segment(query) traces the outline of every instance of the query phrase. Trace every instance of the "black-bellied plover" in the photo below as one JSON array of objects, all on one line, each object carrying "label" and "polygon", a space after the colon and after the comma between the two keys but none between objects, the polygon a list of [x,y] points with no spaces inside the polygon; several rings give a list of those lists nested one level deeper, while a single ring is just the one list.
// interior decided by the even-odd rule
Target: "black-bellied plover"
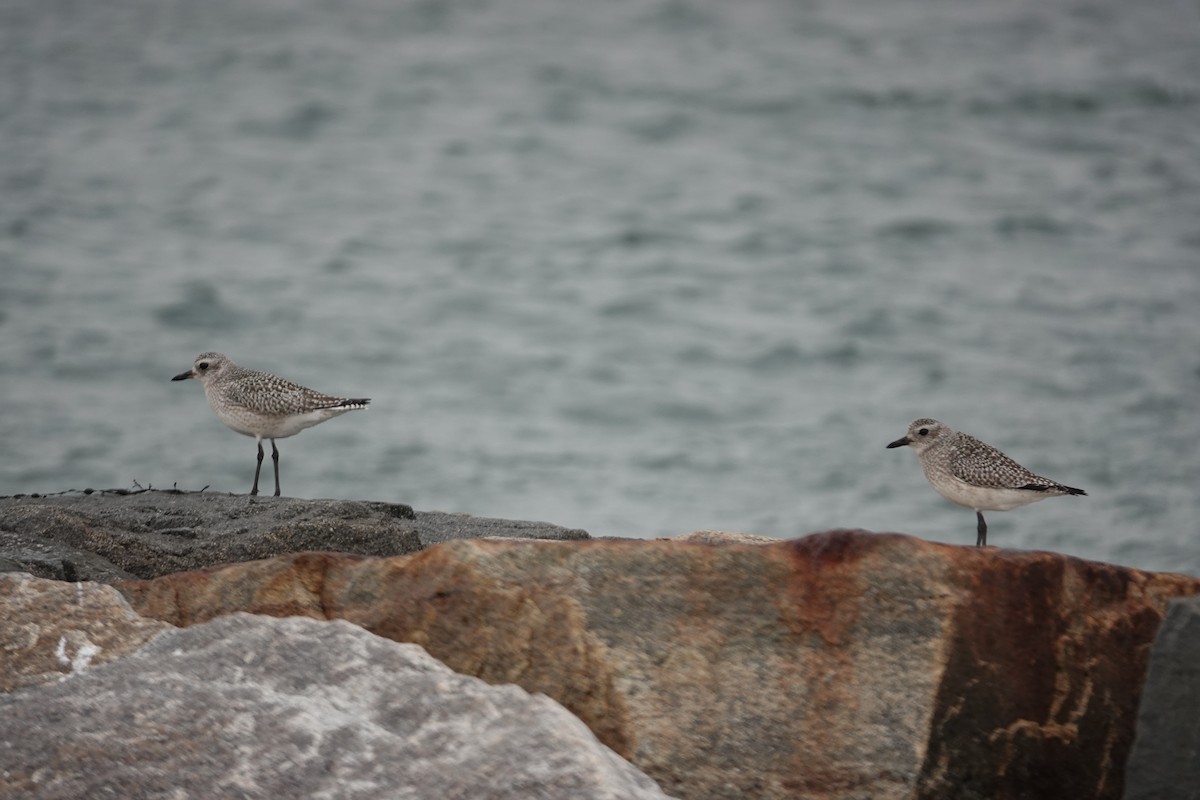
[{"label": "black-bellied plover", "polygon": [[173,382],[193,378],[202,382],[209,405],[223,423],[236,432],[257,438],[257,465],[250,495],[257,495],[259,478],[264,452],[261,442],[263,438],[271,439],[275,478],[275,496],[280,496],[279,455],[274,439],[290,437],[308,428],[352,410],[365,409],[371,401],[367,398],[347,398],[325,395],[269,373],[240,367],[225,355],[207,351],[196,358],[191,369],[173,377]]},{"label": "black-bellied plover", "polygon": [[969,435],[957,432],[940,422],[926,417],[911,423],[905,436],[888,444],[887,449],[908,445],[915,450],[927,480],[944,498],[958,505],[974,510],[977,515],[977,547],[986,545],[987,527],[982,510],[1006,511],[1053,496],[1072,495],[1086,495],[1085,491],[1039,476],[1017,463],[995,448]]}]

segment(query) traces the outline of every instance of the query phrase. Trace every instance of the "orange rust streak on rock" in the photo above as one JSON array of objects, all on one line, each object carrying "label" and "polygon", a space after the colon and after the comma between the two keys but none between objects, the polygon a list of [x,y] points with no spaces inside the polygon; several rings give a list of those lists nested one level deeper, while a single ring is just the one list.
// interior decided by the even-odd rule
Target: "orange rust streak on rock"
[{"label": "orange rust streak on rock", "polygon": [[1153,639],[1169,597],[1198,593],[1200,582],[1183,576],[1154,574],[1042,552],[1000,551],[961,554],[952,568],[964,592],[952,624],[953,637],[922,780],[924,789],[970,782],[981,794],[1001,800],[1026,796],[1029,776],[1038,775],[1045,796],[1082,796],[1080,782],[1106,787],[1106,796],[1119,797],[1123,781],[1123,763],[1131,743],[1137,699],[1146,666],[1146,645]]},{"label": "orange rust streak on rock", "polygon": [[791,582],[793,607],[786,617],[796,631],[801,633],[816,632],[827,646],[837,647],[846,642],[859,614],[863,590],[863,577],[858,566],[863,557],[882,544],[882,537],[859,531],[839,530],[809,536],[789,543],[792,575]]}]

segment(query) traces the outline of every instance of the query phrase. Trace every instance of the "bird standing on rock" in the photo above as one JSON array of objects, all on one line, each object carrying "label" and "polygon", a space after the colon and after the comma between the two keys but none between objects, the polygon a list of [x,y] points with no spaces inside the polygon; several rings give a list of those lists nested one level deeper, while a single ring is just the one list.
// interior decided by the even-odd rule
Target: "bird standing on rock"
[{"label": "bird standing on rock", "polygon": [[225,355],[207,351],[196,358],[191,369],[175,376],[171,380],[198,379],[203,386],[209,405],[223,423],[236,432],[256,438],[258,447],[256,472],[250,494],[258,495],[258,483],[264,454],[262,438],[271,439],[275,479],[275,496],[280,496],[279,455],[274,439],[290,437],[305,429],[352,410],[366,409],[370,398],[347,398],[325,395],[269,373],[240,367]]},{"label": "bird standing on rock", "polygon": [[926,478],[936,491],[949,501],[975,511],[977,515],[977,546],[986,546],[987,527],[982,510],[1006,511],[1053,496],[1072,495],[1087,495],[1084,490],[1068,486],[1035,474],[993,447],[972,436],[954,431],[943,423],[926,417],[911,422],[905,436],[886,445],[889,449],[907,445],[915,449]]}]

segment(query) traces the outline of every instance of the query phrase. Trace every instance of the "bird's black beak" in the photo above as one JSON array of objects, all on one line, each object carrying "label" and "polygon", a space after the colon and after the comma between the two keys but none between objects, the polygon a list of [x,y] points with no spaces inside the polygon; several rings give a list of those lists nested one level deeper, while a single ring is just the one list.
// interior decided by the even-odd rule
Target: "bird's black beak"
[{"label": "bird's black beak", "polygon": [[187,371],[179,374],[175,376],[170,380],[174,381],[178,381],[193,378],[195,373],[190,369]]},{"label": "bird's black beak", "polygon": [[907,435],[890,443],[886,445],[886,449],[889,449],[904,446],[911,444],[911,440]]}]

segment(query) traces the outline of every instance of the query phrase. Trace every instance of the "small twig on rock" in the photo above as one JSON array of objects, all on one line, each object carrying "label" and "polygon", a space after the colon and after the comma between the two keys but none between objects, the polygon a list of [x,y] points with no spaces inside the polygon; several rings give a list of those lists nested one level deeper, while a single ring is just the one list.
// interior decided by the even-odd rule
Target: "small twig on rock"
[{"label": "small twig on rock", "polygon": [[96,489],[89,487],[82,490],[72,488],[55,492],[41,492],[17,493],[10,495],[0,495],[0,499],[37,499],[62,496],[70,494],[76,494],[91,495],[95,494],[125,496],[133,495],[156,491],[168,494],[200,494],[208,491],[211,485],[206,485],[198,490],[181,490],[177,488],[177,482],[173,484],[172,488],[167,490],[155,489],[151,483],[144,487],[134,479],[133,484],[134,488],[128,488]]}]

